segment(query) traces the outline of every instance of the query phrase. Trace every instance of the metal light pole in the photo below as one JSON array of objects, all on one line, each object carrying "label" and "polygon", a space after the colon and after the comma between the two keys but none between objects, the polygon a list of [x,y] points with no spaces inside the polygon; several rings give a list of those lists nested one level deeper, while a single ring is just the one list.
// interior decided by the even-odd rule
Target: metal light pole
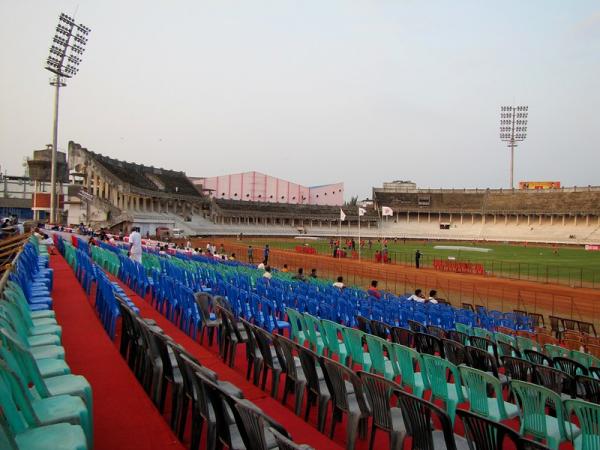
[{"label": "metal light pole", "polygon": [[514,150],[517,146],[517,142],[521,142],[526,139],[527,133],[528,111],[528,106],[501,106],[500,137],[501,141],[507,142],[507,146],[511,149],[510,168],[510,188],[514,189]]},{"label": "metal light pole", "polygon": [[91,30],[80,24],[76,24],[73,18],[61,12],[52,45],[50,49],[45,68],[56,75],[49,83],[55,88],[52,149],[51,170],[50,223],[57,223],[56,168],[56,155],[58,144],[58,124],[59,96],[60,88],[66,86],[64,79],[73,77],[78,71],[78,67],[87,42],[87,36]]}]

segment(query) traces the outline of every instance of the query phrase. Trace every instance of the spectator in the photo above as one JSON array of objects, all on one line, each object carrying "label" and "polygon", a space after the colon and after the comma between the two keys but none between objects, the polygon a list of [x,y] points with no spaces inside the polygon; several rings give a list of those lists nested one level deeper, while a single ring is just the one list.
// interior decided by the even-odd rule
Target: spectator
[{"label": "spectator", "polygon": [[236,255],[237,254],[233,253],[229,256],[229,260],[234,261],[236,260]]},{"label": "spectator", "polygon": [[249,245],[248,248],[247,253],[248,263],[254,264],[253,255],[253,249],[252,245]]},{"label": "spectator", "polygon": [[263,261],[256,267],[260,270],[265,270],[267,263],[266,259],[265,261]]},{"label": "spectator", "polygon": [[289,271],[288,266],[287,264],[284,264],[282,269],[281,272],[286,273],[290,272]]},{"label": "spectator", "polygon": [[142,250],[141,235],[139,232],[139,228],[133,227],[129,236],[130,252],[129,250],[130,259],[139,263],[142,263]]},{"label": "spectator", "polygon": [[291,278],[293,279],[301,281],[306,281],[306,279],[303,272],[303,268],[299,268],[297,274],[296,274]]},{"label": "spectator", "polygon": [[265,264],[268,263],[269,256],[270,252],[270,249],[268,244],[266,244],[263,251],[264,260]]},{"label": "spectator", "polygon": [[420,260],[422,255],[420,251],[421,250],[417,250],[415,254],[415,265],[417,269],[420,267]]},{"label": "spectator", "polygon": [[429,294],[428,302],[435,304],[438,304],[439,302],[437,296],[437,291],[435,290],[431,290]]},{"label": "spectator", "polygon": [[375,259],[377,263],[381,263],[382,261],[382,253],[378,250],[376,250],[375,255]]},{"label": "spectator", "polygon": [[311,271],[310,277],[314,279],[317,279],[317,269],[315,268],[314,267]]},{"label": "spectator", "polygon": [[42,245],[46,245],[49,254],[54,254],[54,243],[53,239],[46,234],[44,233],[40,242]]},{"label": "spectator", "polygon": [[270,280],[272,278],[271,267],[268,265],[264,267],[265,272],[263,273],[263,277]]},{"label": "spectator", "polygon": [[221,254],[225,254],[225,252],[226,254],[225,249],[223,242],[220,246],[220,252]]},{"label": "spectator", "polygon": [[416,289],[413,295],[410,296],[409,299],[410,300],[420,303],[425,303],[425,299],[424,294],[423,294],[421,289]]},{"label": "spectator", "polygon": [[378,291],[378,281],[376,280],[372,280],[370,286],[367,291],[368,295],[374,297],[378,299],[381,299],[381,293],[379,289]]},{"label": "spectator", "polygon": [[340,289],[344,289],[345,286],[343,282],[343,278],[342,276],[338,276],[337,279],[337,281],[333,283],[333,287],[339,288]]},{"label": "spectator", "polygon": [[388,255],[388,251],[387,244],[384,244],[384,246],[382,252],[382,259],[384,263],[385,263],[389,262]]}]

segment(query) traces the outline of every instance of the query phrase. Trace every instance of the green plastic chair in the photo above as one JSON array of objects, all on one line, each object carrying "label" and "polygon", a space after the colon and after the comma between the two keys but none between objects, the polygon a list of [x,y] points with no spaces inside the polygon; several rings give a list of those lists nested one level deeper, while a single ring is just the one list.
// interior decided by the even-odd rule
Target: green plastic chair
[{"label": "green plastic chair", "polygon": [[536,342],[529,338],[524,336],[516,336],[516,338],[517,348],[522,352],[525,350],[530,350],[539,351],[538,347]]},{"label": "green plastic chair", "polygon": [[[392,348],[401,380],[400,383],[403,387],[409,387],[415,396],[422,398],[425,391],[429,389],[429,384],[426,374],[426,370],[420,355],[415,349],[399,344],[392,344]],[[418,364],[420,371],[414,371]]]},{"label": "green plastic chair", "polygon": [[20,379],[16,374],[9,369],[5,362],[0,361],[0,376],[9,387],[11,389],[13,398],[24,419],[29,426],[50,425],[56,423],[64,422],[81,425],[86,435],[87,444],[90,449],[93,445],[93,426],[90,413],[81,398],[68,395],[60,395],[43,398],[35,398],[29,390],[24,386],[24,380]]},{"label": "green plastic chair", "polygon": [[379,337],[369,334],[365,334],[366,341],[369,353],[371,357],[372,364],[371,371],[383,376],[387,379],[393,380],[397,372],[394,368],[394,362],[384,355],[387,348],[389,356],[393,354],[389,351],[391,343]]},{"label": "green plastic chair", "polygon": [[455,323],[455,330],[465,334],[470,335],[472,334],[472,327],[466,324],[460,323]]},{"label": "green plastic chair", "polygon": [[303,346],[307,338],[305,331],[307,328],[307,326],[303,315],[296,310],[292,308],[285,308],[288,316],[288,320],[291,326],[291,338],[296,341],[299,345]]},{"label": "green plastic chair", "polygon": [[577,418],[580,425],[581,434],[575,438],[573,443],[575,450],[596,450],[600,448],[600,405],[577,399],[572,399],[564,401],[567,417],[570,417],[574,413]]},{"label": "green plastic chair", "polygon": [[61,328],[56,325],[45,325],[37,327],[30,327],[23,318],[16,305],[7,301],[0,301],[0,314],[11,326],[24,342],[31,346],[48,345],[52,344],[56,345],[60,345],[61,341],[60,336]]},{"label": "green plastic chair", "polygon": [[544,350],[547,355],[551,358],[560,357],[569,357],[570,353],[571,352],[567,349],[563,347],[557,345],[549,344],[545,344],[544,346]]},{"label": "green plastic chair", "polygon": [[481,337],[489,339],[494,342],[494,337],[492,333],[489,331],[483,328],[477,327],[473,327],[471,331],[471,335],[479,337]]},{"label": "green plastic chair", "polygon": [[307,326],[306,330],[307,332],[307,338],[309,342],[311,349],[316,352],[319,356],[323,356],[323,351],[325,347],[325,338],[322,332],[320,320],[309,314],[305,312],[304,316],[305,322]]},{"label": "green plastic chair", "polygon": [[[460,374],[457,367],[449,361],[433,355],[422,354],[421,357],[423,361],[432,395],[432,401],[436,399],[442,400],[445,404],[446,410],[453,425],[455,420],[457,405],[465,401]],[[454,383],[447,382],[449,372],[453,375]]]},{"label": "green plastic chair", "polygon": [[372,365],[371,355],[367,352],[364,351],[363,340],[365,333],[358,329],[347,327],[342,327],[342,334],[345,346],[348,351],[350,356],[349,367],[353,368],[355,364],[360,364],[363,371],[370,372]]},{"label": "green plastic chair", "polygon": [[61,423],[45,426],[38,425],[32,426],[26,421],[15,400],[14,393],[9,384],[5,381],[5,377],[0,377],[0,406],[3,412],[0,416],[0,443],[9,448],[14,448],[32,450],[52,449],[61,450],[84,450],[88,449],[86,436],[82,427],[68,423]]},{"label": "green plastic chair", "polygon": [[0,335],[0,340],[3,344],[8,345],[5,341],[8,337],[12,340],[18,343],[31,352],[32,357],[37,360],[41,359],[52,358],[65,359],[65,351],[63,347],[58,345],[45,345],[33,346],[29,345],[27,341],[22,339],[13,329],[12,326],[6,324],[5,320],[0,317],[0,325],[2,332]]},{"label": "green plastic chair", "polygon": [[338,356],[338,361],[345,365],[348,365],[349,353],[343,341],[339,339],[342,327],[341,325],[329,320],[322,319],[321,321],[322,329],[326,339],[328,354],[330,358],[334,355]]},{"label": "green plastic chair", "polygon": [[6,329],[0,327],[0,336],[3,344],[0,348],[0,355],[5,361],[11,370],[17,374],[21,379],[26,380],[26,385],[31,387],[37,398],[44,398],[64,394],[80,396],[87,406],[89,411],[93,411],[92,407],[93,403],[92,390],[90,385],[84,377],[71,374],[67,374],[43,378],[36,361],[29,350],[25,348],[19,343],[11,339],[6,333]]},{"label": "green plastic chair", "polygon": [[[515,395],[521,412],[521,426],[520,431],[521,435],[531,435],[539,440],[546,439],[547,445],[550,449],[557,450],[560,444],[565,441],[570,440],[580,434],[579,428],[564,419],[566,418],[562,401],[560,396],[553,391],[545,387],[522,381],[516,380],[512,380],[510,384],[511,388]],[[551,403],[556,413],[556,417],[547,415],[546,408]]]},{"label": "green plastic chair", "polygon": [[587,368],[592,367],[598,367],[600,360],[594,356],[588,353],[583,352],[574,350],[571,350],[569,357],[583,365]]},{"label": "green plastic chair", "polygon": [[493,335],[493,340],[498,343],[499,342],[503,342],[517,348],[518,347],[516,339],[512,336],[503,333],[497,332],[496,331]]},{"label": "green plastic chair", "polygon": [[[39,325],[56,324],[55,315],[55,311],[49,309],[47,310],[31,311],[21,287],[16,283],[12,281],[8,281],[7,286],[3,292],[7,299],[15,303],[19,308],[24,316],[28,316],[31,320],[33,325]],[[45,319],[54,319],[52,320],[43,320]]]},{"label": "green plastic chair", "polygon": [[[518,416],[519,412],[518,406],[512,403],[504,401],[502,393],[502,386],[499,380],[494,376],[480,370],[462,365],[459,368],[463,384],[465,387],[470,406],[470,411],[497,422]],[[495,395],[494,397],[487,397],[491,389]]]}]

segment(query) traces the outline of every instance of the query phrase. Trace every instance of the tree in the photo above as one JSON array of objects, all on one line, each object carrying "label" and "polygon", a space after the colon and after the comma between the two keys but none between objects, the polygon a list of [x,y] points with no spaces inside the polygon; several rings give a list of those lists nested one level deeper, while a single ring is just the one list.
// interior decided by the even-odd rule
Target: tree
[{"label": "tree", "polygon": [[358,196],[352,196],[349,201],[346,201],[344,205],[344,206],[348,207],[352,207],[357,206],[358,202]]}]

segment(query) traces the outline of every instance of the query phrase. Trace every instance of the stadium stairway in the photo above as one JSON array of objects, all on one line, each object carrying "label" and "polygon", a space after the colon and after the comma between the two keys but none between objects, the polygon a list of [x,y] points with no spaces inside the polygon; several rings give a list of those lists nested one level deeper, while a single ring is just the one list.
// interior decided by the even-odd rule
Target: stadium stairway
[{"label": "stadium stairway", "polygon": [[57,319],[63,327],[62,341],[66,351],[66,359],[73,372],[83,375],[92,385],[94,396],[94,433],[96,450],[170,449],[179,450],[184,448],[160,415],[102,327],[93,309],[70,267],[61,255],[57,254],[51,258],[51,266],[54,270],[54,287],[52,292]]}]

